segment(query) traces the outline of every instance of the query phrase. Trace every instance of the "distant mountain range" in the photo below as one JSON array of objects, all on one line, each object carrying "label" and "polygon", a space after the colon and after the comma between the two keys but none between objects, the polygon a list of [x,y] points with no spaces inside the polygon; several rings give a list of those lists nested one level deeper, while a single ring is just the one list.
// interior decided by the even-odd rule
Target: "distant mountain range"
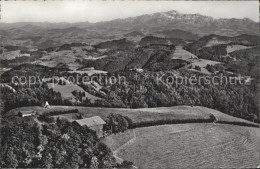
[{"label": "distant mountain range", "polygon": [[40,47],[45,47],[67,43],[80,42],[94,43],[106,40],[118,39],[123,37],[136,36],[140,37],[148,35],[152,36],[159,35],[168,38],[175,38],[195,40],[202,36],[209,34],[214,34],[228,36],[237,36],[241,34],[259,35],[259,23],[253,21],[247,18],[241,19],[217,19],[199,14],[182,14],[175,11],[168,11],[159,13],[149,14],[123,19],[94,23],[85,22],[73,23],[54,23],[42,22],[32,23],[28,22],[12,23],[0,23],[0,33],[2,42],[12,44],[12,43],[24,45],[25,44]]}]

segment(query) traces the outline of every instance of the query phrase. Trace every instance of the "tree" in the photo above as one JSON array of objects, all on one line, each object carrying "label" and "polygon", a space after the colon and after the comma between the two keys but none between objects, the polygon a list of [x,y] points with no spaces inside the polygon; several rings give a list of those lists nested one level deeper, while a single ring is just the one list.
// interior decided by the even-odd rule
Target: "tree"
[{"label": "tree", "polygon": [[96,156],[93,156],[91,160],[90,168],[100,168],[98,167],[99,165],[98,160]]},{"label": "tree", "polygon": [[7,152],[5,160],[5,168],[16,168],[18,165],[18,159],[17,161],[16,156],[13,151],[15,149],[12,147],[10,147]]},{"label": "tree", "polygon": [[195,68],[195,70],[201,71],[201,67],[196,65]]},{"label": "tree", "polygon": [[44,168],[49,168],[47,169],[52,168],[53,164],[52,166],[52,155],[50,153],[46,152],[43,154],[43,156],[41,160],[41,167]]},{"label": "tree", "polygon": [[108,130],[113,130],[110,132],[115,133],[117,133],[122,132],[128,129],[129,125],[129,121],[128,119],[130,118],[126,119],[128,118],[119,114],[116,114],[112,113],[110,114],[109,114],[106,120],[106,123],[105,128]]},{"label": "tree", "polygon": [[129,169],[133,168],[133,163],[129,161],[124,160],[121,164],[116,167],[121,168]]}]

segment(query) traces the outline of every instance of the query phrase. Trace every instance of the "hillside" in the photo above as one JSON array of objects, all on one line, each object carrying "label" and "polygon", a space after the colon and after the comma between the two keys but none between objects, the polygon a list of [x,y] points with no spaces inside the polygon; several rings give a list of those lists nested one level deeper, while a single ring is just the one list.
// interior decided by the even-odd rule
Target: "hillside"
[{"label": "hillside", "polygon": [[178,29],[172,29],[174,30],[169,30],[161,31],[157,32],[163,35],[167,38],[175,38],[189,40],[195,40],[199,39],[199,36],[190,32]]},{"label": "hillside", "polygon": [[5,83],[11,83],[12,81],[12,77],[16,77],[15,76],[19,77],[23,76],[27,77],[31,76],[40,77],[46,76],[44,77],[50,76],[54,76],[59,74],[59,70],[55,68],[51,68],[46,66],[30,64],[20,64],[22,65],[13,68],[7,71],[2,74],[1,75],[1,81]]},{"label": "hillside", "polygon": [[184,48],[185,49],[202,59],[206,59],[223,62],[229,62],[233,60],[231,59],[229,54],[232,52],[237,51],[239,52],[244,49],[255,47],[258,45],[258,41],[259,37],[257,36],[247,35],[233,36],[235,37],[221,36],[213,34],[212,35],[208,35],[203,37],[198,40],[186,45]]},{"label": "hillside", "polygon": [[[224,7],[222,2],[188,2],[154,2],[97,2],[72,3],[73,9],[68,7],[68,2],[44,10],[48,6],[22,6],[12,10],[20,15],[11,21],[3,19],[6,23],[0,22],[0,134],[0,168],[93,168],[124,169],[223,168],[260,168],[260,73],[260,45],[258,9],[250,10],[254,2],[246,3],[228,2],[227,6],[232,5],[233,9]],[[168,9],[178,9],[184,13],[173,10]],[[6,5],[11,9],[15,6]],[[39,15],[31,12],[37,11]]]},{"label": "hillside", "polygon": [[259,65],[260,61],[259,54],[260,47],[251,47],[253,48],[249,48],[241,50],[234,51],[228,54],[233,58],[235,58],[236,61],[233,62],[227,65],[228,69],[238,74],[246,75],[255,78],[259,79]]},{"label": "hillside", "polygon": [[93,131],[86,127],[81,127],[62,119],[53,120],[48,121],[48,122],[39,117],[28,117],[24,118],[18,117],[14,117],[1,119],[1,140],[0,155],[1,162],[0,164],[1,168],[107,168],[118,165],[115,161],[111,150],[97,138],[96,134]]},{"label": "hillside", "polygon": [[[94,96],[87,92],[79,86],[75,84],[71,84],[61,85],[49,83],[47,84],[49,88],[53,89],[53,91],[61,93],[62,98],[65,99],[71,100],[72,102],[81,101],[79,100],[83,101],[87,99],[89,99],[91,103],[92,102],[96,102],[94,101],[101,99],[95,96]],[[84,93],[82,97],[82,98],[79,99],[74,95],[73,94],[74,91],[76,91],[80,93]]]},{"label": "hillside", "polygon": [[241,45],[250,46],[254,46],[258,44],[259,36],[247,35],[241,35],[232,37],[216,35],[217,34],[210,34],[212,35],[207,35],[192,43],[188,45],[187,46],[188,49],[191,49],[188,51],[199,50],[205,47],[210,47],[222,44]]},{"label": "hillside", "polygon": [[[153,121],[174,120],[178,123],[185,123],[190,121],[193,122],[199,121],[211,122],[211,115],[214,115],[220,122],[235,123],[249,125],[257,125],[257,124],[238,118],[225,114],[219,111],[204,107],[198,106],[191,107],[189,106],[179,106],[169,107],[147,108],[135,109],[113,108],[99,108],[91,107],[69,106],[51,106],[51,109],[45,109],[42,107],[35,106],[33,107],[23,107],[14,109],[9,111],[6,115],[8,116],[12,115],[16,115],[20,111],[33,110],[42,113],[53,111],[62,111],[67,110],[78,109],[80,114],[85,118],[94,116],[98,115],[104,119],[111,113],[121,114],[130,118],[134,124],[138,125],[142,123],[149,123]],[[72,115],[68,117],[73,117]],[[76,119],[71,119],[74,120]]]},{"label": "hillside", "polygon": [[[108,55],[110,56],[96,60],[83,59],[83,65],[86,67],[93,67],[98,70],[103,70],[112,73],[119,71],[128,70],[132,68],[143,68],[152,71],[168,70],[177,69],[186,65],[188,61],[178,60],[173,61],[171,58],[171,53],[175,51],[175,46],[173,45],[162,44],[160,42],[153,44],[148,44],[144,43],[144,46],[136,48],[129,50],[110,50]],[[142,45],[143,41],[141,40]]]},{"label": "hillside", "polygon": [[[176,124],[174,125],[169,125],[157,126],[134,129],[134,134],[127,132],[124,134],[114,135],[105,139],[105,143],[112,149],[117,156],[126,160],[132,161],[137,167],[142,168],[194,168],[256,168],[260,163],[260,132],[259,128],[252,128],[219,124]],[[116,140],[126,140],[123,143]]]},{"label": "hillside", "polygon": [[125,50],[134,48],[134,44],[132,42],[128,41],[125,39],[121,39],[119,40],[115,40],[104,42],[98,43],[100,44],[95,45],[96,48],[106,49],[121,50]]},{"label": "hillside", "polygon": [[144,36],[144,34],[140,32],[136,31],[134,31],[129,33],[128,33],[123,36],[127,37],[131,37]]}]

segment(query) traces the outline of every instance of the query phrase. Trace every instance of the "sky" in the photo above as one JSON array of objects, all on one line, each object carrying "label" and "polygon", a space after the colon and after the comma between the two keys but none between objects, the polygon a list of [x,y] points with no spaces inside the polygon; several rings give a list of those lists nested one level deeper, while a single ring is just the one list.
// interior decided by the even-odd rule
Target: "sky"
[{"label": "sky", "polygon": [[83,22],[87,21],[92,22],[107,21],[119,18],[124,18],[138,16],[144,14],[148,14],[173,10],[175,10],[181,13],[190,14],[198,13],[215,18],[248,18],[257,22],[259,21],[259,1],[82,1],[77,1],[7,1],[1,1],[1,22],[6,22],[10,23],[17,22]]}]

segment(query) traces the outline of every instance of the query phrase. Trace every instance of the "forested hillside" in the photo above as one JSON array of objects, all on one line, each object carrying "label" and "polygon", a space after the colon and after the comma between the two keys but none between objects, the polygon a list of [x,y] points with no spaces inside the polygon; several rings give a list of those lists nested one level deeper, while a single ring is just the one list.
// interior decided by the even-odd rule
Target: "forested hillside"
[{"label": "forested hillside", "polygon": [[79,168],[113,168],[119,166],[115,161],[111,151],[105,144],[101,143],[94,132],[86,127],[82,127],[61,119],[56,120],[52,119],[50,123],[36,121],[37,117],[28,117],[24,118],[18,117],[9,117],[11,118],[6,118],[2,121],[1,134],[1,149],[0,164],[1,168]]}]

